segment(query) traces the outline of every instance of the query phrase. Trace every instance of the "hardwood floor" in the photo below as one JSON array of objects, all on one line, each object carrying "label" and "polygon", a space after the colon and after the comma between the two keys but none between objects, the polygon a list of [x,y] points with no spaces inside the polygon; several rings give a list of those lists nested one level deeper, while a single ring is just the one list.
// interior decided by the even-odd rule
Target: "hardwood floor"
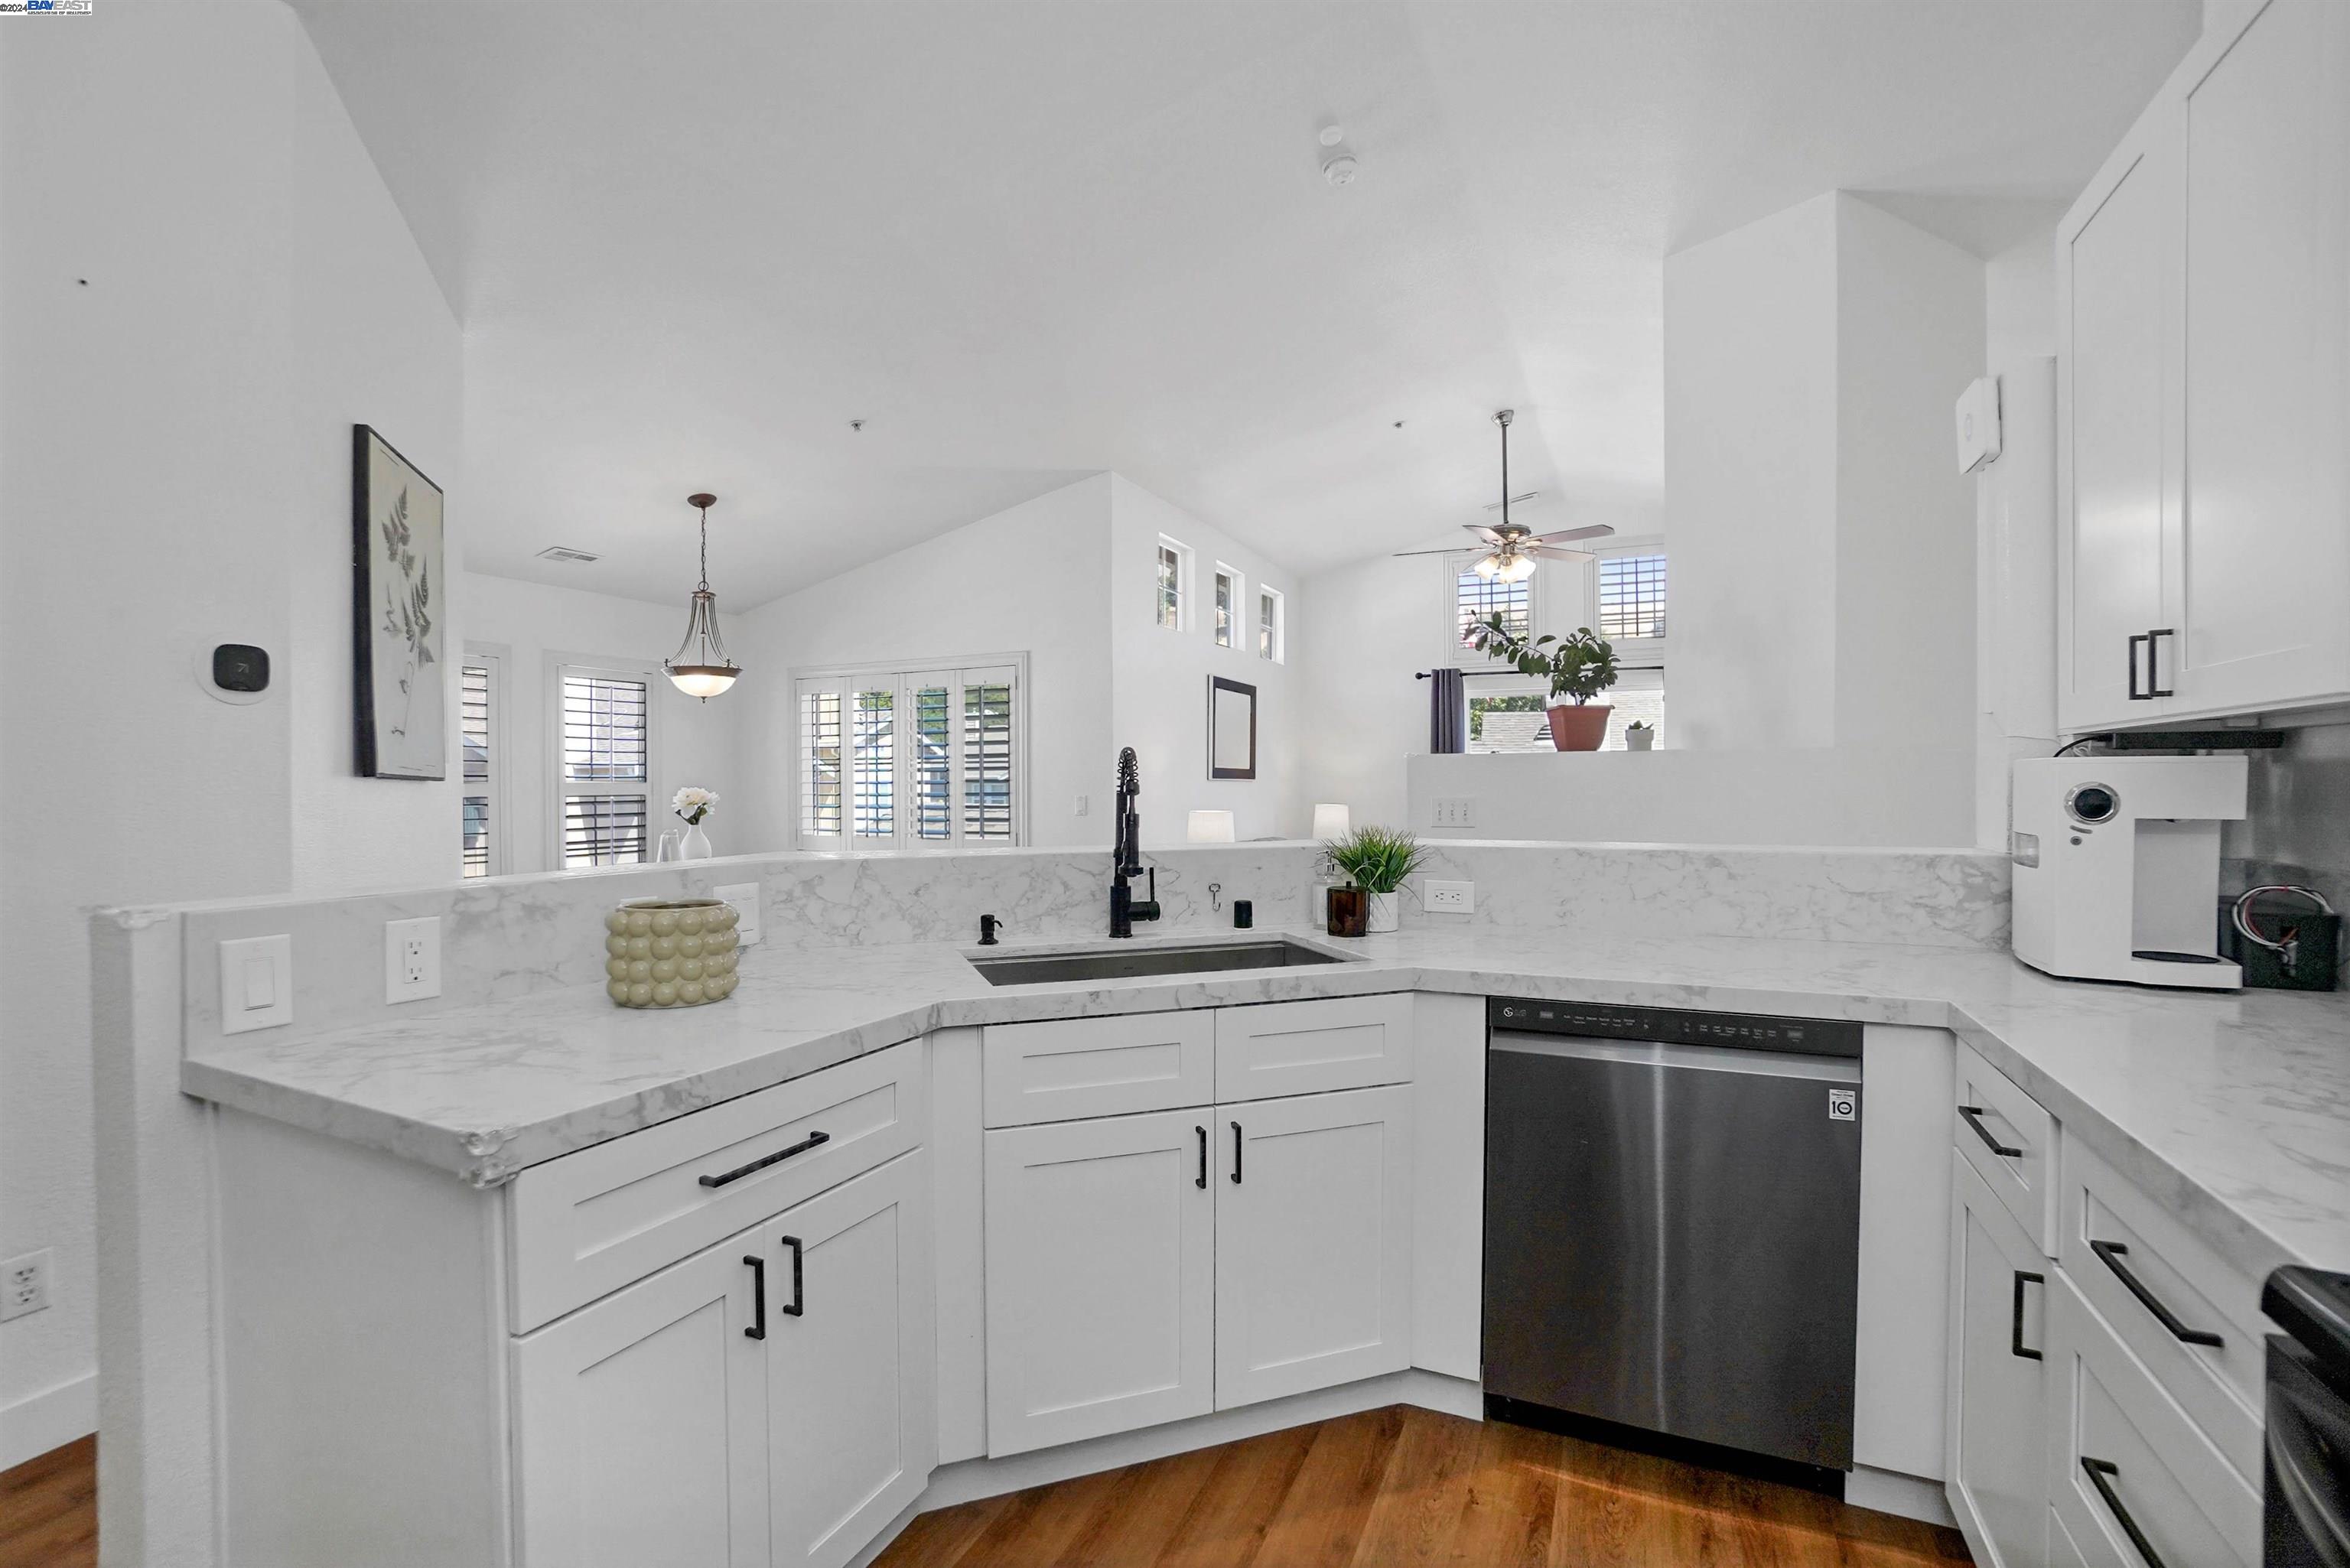
[{"label": "hardwood floor", "polygon": [[0,1473],[0,1568],[96,1568],[96,1438],[87,1437]]},{"label": "hardwood floor", "polygon": [[[1481,1424],[1409,1407],[1390,1407],[925,1514],[877,1563],[882,1568],[1363,1568],[1444,1563],[1535,1568],[1914,1568],[1970,1561],[1956,1532],[1845,1506],[1808,1493],[1498,1423]],[[0,1568],[95,1568],[95,1438],[85,1438],[0,1475]]]},{"label": "hardwood floor", "polygon": [[1902,1568],[1970,1561],[1957,1532],[1846,1506],[1813,1494],[1499,1423],[1482,1424],[1409,1407],[1389,1407],[930,1513],[917,1519],[874,1568],[1337,1568],[1451,1563],[1514,1568]]}]

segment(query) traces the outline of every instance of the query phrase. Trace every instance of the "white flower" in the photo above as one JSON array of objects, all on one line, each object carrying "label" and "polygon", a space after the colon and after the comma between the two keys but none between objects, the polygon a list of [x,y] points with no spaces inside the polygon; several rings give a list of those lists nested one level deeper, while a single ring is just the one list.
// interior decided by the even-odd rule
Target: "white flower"
[{"label": "white flower", "polygon": [[672,802],[672,812],[691,825],[697,825],[719,802],[721,797],[716,792],[695,786],[685,786],[677,791]]}]

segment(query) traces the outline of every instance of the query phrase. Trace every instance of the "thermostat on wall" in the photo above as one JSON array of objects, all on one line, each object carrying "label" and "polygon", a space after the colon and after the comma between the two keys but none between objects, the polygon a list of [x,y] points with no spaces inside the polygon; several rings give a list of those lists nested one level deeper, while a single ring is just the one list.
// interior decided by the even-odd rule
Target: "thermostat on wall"
[{"label": "thermostat on wall", "polygon": [[268,652],[258,646],[238,643],[222,643],[199,654],[199,682],[209,695],[226,703],[249,704],[262,701],[270,684],[271,663]]},{"label": "thermostat on wall", "polygon": [[2002,448],[1999,385],[1996,377],[1986,377],[1971,382],[1956,402],[1956,429],[1959,467],[1961,473],[1974,472],[1999,458]]}]

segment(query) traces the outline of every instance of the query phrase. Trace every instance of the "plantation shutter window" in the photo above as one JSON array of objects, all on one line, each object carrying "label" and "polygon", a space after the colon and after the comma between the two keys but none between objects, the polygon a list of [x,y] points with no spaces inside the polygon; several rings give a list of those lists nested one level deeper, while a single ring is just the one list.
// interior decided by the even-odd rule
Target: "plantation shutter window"
[{"label": "plantation shutter window", "polygon": [[1666,637],[1667,557],[1660,550],[1602,555],[1598,561],[1598,594],[1596,628],[1600,636],[1613,642],[1632,639],[1657,639]]},{"label": "plantation shutter window", "polygon": [[879,848],[1018,844],[1024,836],[1018,793],[1020,665],[1004,664],[918,670],[806,675],[797,680],[799,723],[799,835],[803,846]]},{"label": "plantation shutter window", "polygon": [[556,830],[559,862],[566,868],[645,861],[650,799],[650,740],[648,678],[640,674],[567,666],[560,670]]},{"label": "plantation shutter window", "polygon": [[497,689],[495,662],[490,656],[469,654],[461,666],[461,747],[463,754],[463,793],[461,796],[461,875],[467,879],[497,875],[504,870],[504,824],[494,820],[494,805],[503,784],[496,729],[503,716],[494,711]]}]

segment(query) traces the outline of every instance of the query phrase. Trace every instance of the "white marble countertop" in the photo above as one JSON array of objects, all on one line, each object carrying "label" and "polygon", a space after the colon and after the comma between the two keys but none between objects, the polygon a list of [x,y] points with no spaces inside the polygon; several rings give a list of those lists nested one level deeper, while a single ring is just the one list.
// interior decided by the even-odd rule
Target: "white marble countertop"
[{"label": "white marble countertop", "polygon": [[[2084,1140],[2250,1274],[2289,1261],[2350,1270],[2350,994],[2161,992],[2048,980],[2002,952],[1812,940],[1605,939],[1549,930],[1416,929],[1349,942],[1305,938],[1357,958],[1342,964],[1086,984],[989,986],[951,943],[746,950],[735,996],[713,1006],[668,1012],[618,1010],[597,986],[565,988],[479,1007],[424,1012],[306,1039],[230,1038],[186,1058],[182,1085],[191,1095],[420,1160],[488,1187],[526,1167],[942,1027],[1407,990],[1707,1008],[1948,1027],[2008,1073]],[[1226,940],[1237,933],[1178,929],[1137,941]]]}]

